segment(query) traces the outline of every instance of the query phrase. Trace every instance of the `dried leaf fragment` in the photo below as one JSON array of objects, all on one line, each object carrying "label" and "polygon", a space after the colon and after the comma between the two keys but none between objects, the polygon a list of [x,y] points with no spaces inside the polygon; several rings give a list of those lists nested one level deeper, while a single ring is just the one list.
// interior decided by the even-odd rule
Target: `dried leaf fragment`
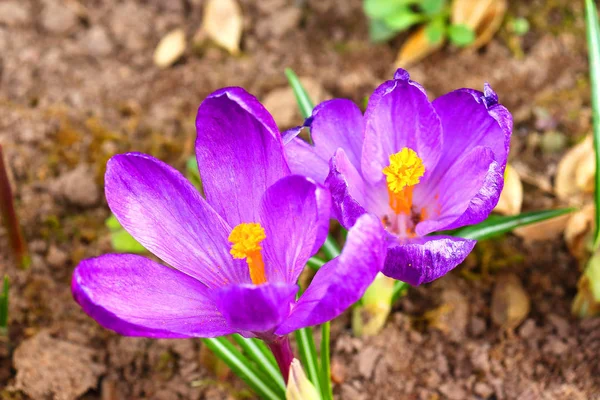
[{"label": "dried leaf fragment", "polygon": [[468,47],[476,49],[481,47],[489,42],[500,27],[507,9],[507,0],[454,0],[452,5],[451,16],[451,20],[452,24],[464,24],[476,32],[476,40]]},{"label": "dried leaf fragment", "polygon": [[565,154],[558,165],[555,180],[554,190],[558,198],[573,203],[574,197],[587,191],[593,191],[594,184],[595,168],[593,141],[592,137],[588,136],[584,141],[576,145]]},{"label": "dried leaf fragment", "polygon": [[564,231],[571,216],[572,215],[567,214],[521,227],[514,230],[513,233],[524,240],[527,243],[538,241],[552,240],[561,235]]},{"label": "dried leaf fragment", "polygon": [[584,208],[573,214],[569,219],[564,232],[564,238],[570,253],[580,262],[584,260],[589,256],[588,243],[593,241],[592,237],[594,226],[595,209],[593,204],[587,204]]},{"label": "dried leaf fragment", "polygon": [[504,176],[504,187],[494,211],[504,215],[516,215],[520,213],[523,201],[523,186],[518,172],[509,165],[507,165]]},{"label": "dried leaf fragment", "polygon": [[421,60],[441,48],[445,42],[445,40],[440,40],[436,43],[432,43],[428,38],[424,27],[422,27],[409,36],[408,39],[403,43],[396,60],[396,66],[405,68]]},{"label": "dried leaf fragment", "polygon": [[496,283],[492,294],[491,313],[492,321],[498,326],[508,330],[512,330],[518,326],[527,316],[530,310],[530,300],[519,278],[514,274],[504,274],[497,277]]},{"label": "dried leaf fragment", "polygon": [[153,59],[156,65],[161,68],[166,68],[174,64],[183,54],[186,48],[186,41],[184,29],[179,28],[170,32],[161,39],[155,50]]},{"label": "dried leaf fragment", "polygon": [[243,19],[241,9],[236,0],[208,0],[205,6],[202,27],[210,39],[214,41],[216,44],[225,49],[232,54],[237,54],[241,50],[239,49],[243,25]]}]

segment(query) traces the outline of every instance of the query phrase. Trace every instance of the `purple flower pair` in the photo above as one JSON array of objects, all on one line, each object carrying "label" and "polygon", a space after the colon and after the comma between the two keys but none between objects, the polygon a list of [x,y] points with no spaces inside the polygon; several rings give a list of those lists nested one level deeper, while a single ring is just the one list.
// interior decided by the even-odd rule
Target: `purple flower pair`
[{"label": "purple flower pair", "polygon": [[305,125],[310,126],[314,147],[296,137],[302,126],[285,133],[286,152],[292,172],[308,176],[330,188],[332,194],[334,215],[344,227],[351,228],[366,212],[376,216],[385,224],[387,232],[387,254],[383,274],[416,286],[437,279],[462,262],[474,247],[476,241],[432,233],[454,229],[484,221],[497,203],[502,189],[512,127],[512,116],[499,102],[495,93],[487,83],[483,93],[469,89],[460,89],[442,96],[430,103],[423,87],[410,79],[406,71],[399,69],[392,80],[382,83],[371,96],[365,114],[350,100],[334,99],[318,105]]},{"label": "purple flower pair", "polygon": [[240,88],[226,88],[213,93],[200,105],[196,122],[197,130],[196,153],[206,199],[175,169],[148,155],[133,153],[114,156],[108,163],[105,178],[106,197],[110,208],[124,228],[147,249],[171,267],[140,256],[128,254],[111,254],[82,261],[73,273],[72,290],[75,298],[85,311],[103,326],[124,335],[167,338],[212,337],[235,333],[272,341],[297,329],[331,320],[359,299],[382,267],[385,259],[385,230],[377,218],[368,214],[355,219],[342,254],[321,268],[306,291],[297,299],[297,281],[309,258],[317,252],[326,238],[332,206],[330,193],[326,188],[307,177],[291,174],[285,156],[281,136],[272,117],[256,99]]}]

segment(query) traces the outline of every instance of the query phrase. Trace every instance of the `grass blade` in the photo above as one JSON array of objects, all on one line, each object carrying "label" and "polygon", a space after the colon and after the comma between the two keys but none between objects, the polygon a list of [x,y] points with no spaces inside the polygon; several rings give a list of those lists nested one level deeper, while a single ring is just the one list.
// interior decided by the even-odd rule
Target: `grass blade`
[{"label": "grass blade", "polygon": [[9,280],[8,275],[4,275],[2,291],[0,293],[0,336],[8,336],[8,316],[9,294]]},{"label": "grass blade", "polygon": [[596,170],[595,179],[595,221],[594,244],[596,249],[600,243],[600,24],[596,7],[593,0],[586,0],[586,16],[587,36],[589,59],[590,69],[591,97],[593,120],[593,132]]},{"label": "grass blade", "polygon": [[565,208],[561,209],[537,211],[524,213],[514,216],[501,216],[493,215],[484,221],[478,224],[458,229],[447,234],[468,239],[483,240],[500,236],[515,229],[523,226],[553,218],[575,211],[575,208]]},{"label": "grass blade", "polygon": [[[257,364],[260,369],[269,377],[271,381],[269,386],[280,391],[285,392],[286,388],[285,384],[278,367],[275,359],[263,342],[257,339],[247,339],[238,334],[234,334],[233,338],[243,350],[248,357]],[[260,348],[264,345],[264,349]]]},{"label": "grass blade", "polygon": [[309,326],[298,330],[294,332],[298,348],[300,359],[310,380],[313,384],[318,392],[322,393],[319,371],[320,370],[318,358],[312,330]]},{"label": "grass blade", "polygon": [[248,359],[230,342],[224,337],[202,339],[204,344],[229,366],[230,369],[263,399],[272,400],[281,400],[285,399],[285,391],[275,390],[267,384],[269,380],[264,374],[257,370],[256,366]]},{"label": "grass blade", "polygon": [[289,83],[292,88],[298,104],[302,117],[306,119],[312,115],[312,111],[314,107],[314,104],[310,98],[305,88],[304,88],[295,72],[290,68],[285,68],[285,74]]},{"label": "grass blade", "polygon": [[326,322],[321,326],[322,331],[321,344],[321,366],[320,371],[322,395],[322,400],[333,400],[333,395],[331,379],[330,356],[330,322]]},{"label": "grass blade", "polygon": [[394,304],[399,297],[410,287],[410,285],[404,282],[398,280],[394,282],[394,284],[392,298],[391,304]]}]

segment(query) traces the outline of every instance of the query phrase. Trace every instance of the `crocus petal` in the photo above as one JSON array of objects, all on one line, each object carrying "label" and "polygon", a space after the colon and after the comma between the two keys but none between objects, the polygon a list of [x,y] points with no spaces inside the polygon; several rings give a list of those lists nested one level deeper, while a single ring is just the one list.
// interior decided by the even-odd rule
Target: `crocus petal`
[{"label": "crocus petal", "polygon": [[419,188],[415,190],[415,203],[422,205],[430,205],[428,220],[419,223],[416,228],[416,233],[421,236],[437,231],[454,229],[462,226],[481,222],[488,216],[497,203],[503,187],[503,167],[495,161],[493,151],[486,147],[476,147],[460,158],[450,168],[437,185],[429,181],[423,182]]},{"label": "crocus petal", "polygon": [[370,98],[365,115],[365,135],[361,161],[363,177],[373,185],[384,179],[383,168],[389,165],[389,156],[398,152],[405,147],[414,150],[423,161],[425,168],[425,174],[423,180],[427,178],[438,162],[441,154],[442,144],[442,130],[440,121],[432,105],[427,98],[424,90],[421,86],[410,80],[405,70],[397,72],[394,80],[385,82],[377,88]]},{"label": "crocus petal", "polygon": [[294,284],[278,283],[267,283],[259,285],[246,284],[242,285],[231,285],[218,289],[213,295],[219,309],[231,327],[240,333],[249,332],[264,332],[273,331],[289,314],[291,305],[298,290],[298,286]]},{"label": "crocus petal", "polygon": [[273,118],[257,99],[241,88],[226,88],[217,91],[208,96],[199,107],[196,123],[197,132],[196,153],[206,199],[213,207],[232,227],[244,222],[257,222],[259,203],[265,190],[276,181],[290,173],[285,159],[281,138]]},{"label": "crocus petal", "polygon": [[377,215],[384,215],[387,210],[387,190],[384,185],[379,185],[373,186],[364,181],[360,173],[351,162],[343,149],[338,149],[335,153],[330,162],[330,172],[326,182],[332,194],[334,215],[341,225],[348,229],[353,226],[357,218],[368,211]]},{"label": "crocus petal", "polygon": [[310,177],[320,183],[324,182],[329,172],[329,160],[338,148],[344,149],[350,161],[356,168],[360,169],[360,161],[363,138],[364,121],[361,111],[352,101],[345,99],[333,99],[319,104],[313,111],[312,117],[308,120],[314,145],[311,145],[299,138],[292,139],[285,147],[287,158],[292,172]]},{"label": "crocus petal", "polygon": [[266,278],[270,282],[283,282],[295,284],[308,259],[317,252],[324,242],[328,233],[331,202],[329,191],[309,178],[297,175],[291,175],[280,180],[267,189],[263,197],[260,208],[260,220],[265,230],[266,236],[262,246],[265,259]]},{"label": "crocus petal", "polygon": [[436,99],[433,105],[442,122],[444,141],[443,154],[431,179],[435,181],[440,179],[463,154],[468,153],[477,146],[489,147],[493,152],[495,161],[504,168],[506,164],[512,130],[512,118],[509,112],[502,105],[498,104],[498,98],[489,85],[485,85],[485,93],[470,89],[462,89],[451,92]]},{"label": "crocus petal", "polygon": [[364,292],[382,268],[386,252],[385,238],[386,234],[380,221],[375,217],[369,214],[365,214],[357,220],[353,228],[349,230],[346,243],[340,256],[324,265],[316,274],[308,288],[294,307],[288,319],[277,329],[276,334],[283,335],[303,327],[319,324],[330,320],[336,317],[361,298]]},{"label": "crocus petal", "polygon": [[414,286],[430,282],[446,274],[464,260],[476,244],[475,240],[465,239],[447,236],[429,236],[431,237],[415,238],[393,246],[388,249],[385,266],[382,272],[389,277],[400,280]]},{"label": "crocus petal", "polygon": [[109,254],[96,258],[83,260],[74,271],[72,279],[72,292],[75,299],[87,314],[93,318],[101,325],[122,335],[161,338],[214,337],[229,334],[233,332],[208,295],[209,289],[200,282],[178,271],[137,255],[123,254],[117,255]]},{"label": "crocus petal", "polygon": [[227,239],[230,229],[227,225],[204,200],[193,185],[172,167],[148,155],[136,153],[129,153],[112,157],[107,164],[105,179],[105,192],[109,207],[125,229],[147,249],[167,263],[179,270],[197,279],[209,287],[216,287],[232,283],[250,282],[248,270],[241,260],[233,260],[228,251],[230,245]]}]

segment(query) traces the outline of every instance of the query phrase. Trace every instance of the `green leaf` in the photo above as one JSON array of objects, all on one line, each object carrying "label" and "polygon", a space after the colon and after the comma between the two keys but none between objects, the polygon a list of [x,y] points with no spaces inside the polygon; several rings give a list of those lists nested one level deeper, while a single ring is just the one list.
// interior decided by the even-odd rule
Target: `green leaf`
[{"label": "green leaf", "polygon": [[400,9],[394,13],[386,16],[383,20],[387,26],[394,30],[398,31],[402,31],[407,29],[413,25],[423,21],[425,18],[422,14],[416,13],[409,8],[405,7]]},{"label": "green leaf", "polygon": [[8,309],[9,303],[9,279],[8,275],[4,275],[2,289],[0,293],[0,336],[7,336],[8,332],[8,317],[9,313]]},{"label": "green leaf", "polygon": [[334,238],[330,235],[328,235],[321,249],[329,261],[339,256],[341,253],[339,246]]},{"label": "green leaf", "polygon": [[321,366],[320,371],[322,395],[322,400],[333,400],[333,394],[331,380],[330,350],[330,322],[327,322],[321,325],[322,330],[321,341]]},{"label": "green leaf", "polygon": [[216,338],[208,338],[202,339],[203,343],[221,359],[227,364],[232,371],[263,399],[274,400],[285,400],[285,388],[282,393],[277,385],[277,391],[266,383],[270,381],[264,373],[263,373],[230,342],[224,337],[218,337]]},{"label": "green leaf", "polygon": [[269,386],[276,391],[285,392],[286,388],[285,383],[275,359],[262,340],[254,339],[247,339],[238,334],[233,334],[233,338],[238,344],[249,358],[256,363],[256,364],[269,379]]},{"label": "green leaf", "polygon": [[530,26],[529,21],[525,18],[515,18],[510,25],[513,32],[517,35],[521,36],[526,34],[530,30]]},{"label": "green leaf", "polygon": [[441,13],[445,5],[445,0],[421,0],[419,6],[424,13],[431,16],[434,15]]},{"label": "green leaf", "polygon": [[394,282],[394,285],[393,292],[391,304],[392,302],[392,304],[396,302],[396,300],[406,292],[410,286],[410,285],[404,282],[398,280]]},{"label": "green leaf", "polygon": [[319,372],[320,371],[318,358],[312,330],[309,326],[298,330],[294,332],[301,362],[305,369],[308,377],[319,393],[323,393],[321,386],[321,380]]},{"label": "green leaf", "polygon": [[289,83],[292,88],[301,113],[302,117],[306,119],[312,115],[312,111],[314,107],[314,104],[310,98],[306,90],[303,86],[295,72],[290,68],[286,68],[285,73]]},{"label": "green leaf", "polygon": [[364,0],[363,5],[363,9],[365,13],[369,18],[374,19],[382,19],[396,12],[400,9],[405,7],[409,5],[418,3],[421,0]]},{"label": "green leaf", "polygon": [[372,42],[383,42],[389,40],[397,34],[397,31],[391,28],[382,20],[376,19],[378,20],[374,19],[369,21],[369,37]]},{"label": "green leaf", "polygon": [[493,215],[481,223],[458,229],[449,233],[450,235],[467,239],[482,240],[488,239],[500,236],[517,228],[557,217],[575,211],[574,207],[561,209],[538,211],[523,213],[516,216],[503,216]]},{"label": "green leaf", "polygon": [[428,41],[432,44],[437,44],[445,38],[446,32],[446,27],[445,22],[443,18],[435,18],[425,26],[425,34]]},{"label": "green leaf", "polygon": [[112,213],[111,216],[104,222],[110,231],[111,244],[114,250],[118,252],[142,254],[148,251],[126,231],[123,228]]},{"label": "green leaf", "polygon": [[195,155],[187,159],[186,166],[186,177],[199,191],[199,192],[203,194],[203,187],[202,182],[199,171],[197,161]]},{"label": "green leaf", "polygon": [[450,25],[448,28],[448,35],[450,40],[453,44],[457,46],[462,47],[466,46],[472,43],[475,39],[475,32],[471,28],[466,25],[462,24],[457,24],[455,25]]},{"label": "green leaf", "polygon": [[[586,15],[587,35],[590,69],[591,97],[593,120],[593,130],[595,157],[596,171],[600,171],[600,24],[595,3],[591,0],[586,0]],[[594,243],[596,249],[600,244],[600,173],[595,173],[595,220]]]}]

